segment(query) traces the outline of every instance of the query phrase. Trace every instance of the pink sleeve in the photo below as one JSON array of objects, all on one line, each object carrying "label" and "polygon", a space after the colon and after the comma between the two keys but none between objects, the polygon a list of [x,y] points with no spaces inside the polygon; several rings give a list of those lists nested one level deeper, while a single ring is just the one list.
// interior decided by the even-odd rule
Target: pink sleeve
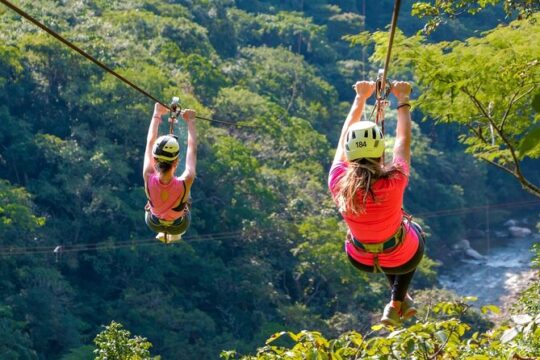
[{"label": "pink sleeve", "polygon": [[346,170],[348,167],[348,163],[342,161],[338,161],[333,163],[330,169],[329,173],[328,182],[328,186],[330,190],[333,195],[336,193],[337,189],[337,184],[341,177],[345,174]]}]

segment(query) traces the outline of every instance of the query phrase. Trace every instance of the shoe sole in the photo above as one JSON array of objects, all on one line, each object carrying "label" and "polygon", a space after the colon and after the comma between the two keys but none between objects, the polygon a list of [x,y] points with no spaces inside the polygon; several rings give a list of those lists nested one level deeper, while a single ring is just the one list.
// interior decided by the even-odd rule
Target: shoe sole
[{"label": "shoe sole", "polygon": [[392,326],[396,327],[401,325],[402,324],[398,321],[397,321],[390,319],[383,319],[382,318],[381,323],[387,326]]},{"label": "shoe sole", "polygon": [[416,315],[417,314],[417,310],[414,308],[409,308],[406,313],[405,312],[402,316],[402,320],[406,320],[410,319]]}]

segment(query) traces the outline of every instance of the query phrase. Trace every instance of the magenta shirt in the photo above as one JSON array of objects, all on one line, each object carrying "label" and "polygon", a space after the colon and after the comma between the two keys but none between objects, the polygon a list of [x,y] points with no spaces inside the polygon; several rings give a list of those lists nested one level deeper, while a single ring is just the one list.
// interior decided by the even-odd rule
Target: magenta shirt
[{"label": "magenta shirt", "polygon": [[173,177],[168,184],[164,184],[159,180],[159,176],[157,173],[153,173],[148,176],[147,187],[146,191],[150,201],[150,212],[162,220],[170,221],[178,219],[184,215],[184,210],[178,211],[173,210],[174,207],[179,205],[180,202],[184,200],[186,190],[184,181],[178,177]]},{"label": "magenta shirt", "polygon": [[[398,230],[402,220],[403,195],[408,183],[409,171],[409,166],[402,158],[395,158],[394,162],[401,171],[397,171],[388,178],[378,180],[371,186],[375,196],[375,202],[371,196],[367,196],[365,212],[357,215],[344,213],[341,214],[351,233],[358,241],[365,243],[380,243],[390,238]],[[380,265],[384,267],[395,267],[403,265],[412,258],[418,249],[419,239],[414,231],[406,225],[406,235],[404,240],[399,246],[389,253],[379,254]],[[338,161],[333,164],[329,173],[328,185],[333,197],[338,193],[337,184],[347,171],[348,162]],[[359,250],[350,243],[346,242],[346,251],[352,258],[361,263],[369,266],[373,265],[373,255],[364,251]],[[364,193],[355,194],[363,199]]]}]

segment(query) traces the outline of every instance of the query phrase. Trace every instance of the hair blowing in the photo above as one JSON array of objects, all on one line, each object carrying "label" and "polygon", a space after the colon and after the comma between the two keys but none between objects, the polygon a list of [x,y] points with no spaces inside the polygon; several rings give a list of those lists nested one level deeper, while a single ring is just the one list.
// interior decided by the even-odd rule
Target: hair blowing
[{"label": "hair blowing", "polygon": [[[368,195],[375,201],[375,195],[371,187],[376,180],[389,177],[393,172],[399,170],[394,164],[384,165],[380,165],[380,158],[363,158],[351,161],[345,174],[337,183],[338,191],[336,195],[336,199],[339,211],[356,215],[365,212],[365,208]],[[362,202],[359,195],[362,195]]]}]

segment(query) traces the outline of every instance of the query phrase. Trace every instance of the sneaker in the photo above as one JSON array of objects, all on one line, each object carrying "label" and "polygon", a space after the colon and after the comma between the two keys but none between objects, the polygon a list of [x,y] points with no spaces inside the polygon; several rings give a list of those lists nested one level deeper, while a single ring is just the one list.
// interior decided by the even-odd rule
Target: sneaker
[{"label": "sneaker", "polygon": [[384,309],[382,319],[381,317],[381,322],[385,325],[399,326],[401,323],[399,311],[395,308],[390,305],[392,304],[387,304]]},{"label": "sneaker", "polygon": [[170,244],[171,243],[179,241],[182,239],[182,235],[180,234],[167,234],[166,237],[166,243]]},{"label": "sneaker", "polygon": [[166,243],[166,234],[162,232],[161,232],[157,234],[155,238],[160,241]]},{"label": "sneaker", "polygon": [[401,310],[401,319],[405,321],[415,316],[417,312],[414,301],[408,296],[407,296],[402,303]]}]

